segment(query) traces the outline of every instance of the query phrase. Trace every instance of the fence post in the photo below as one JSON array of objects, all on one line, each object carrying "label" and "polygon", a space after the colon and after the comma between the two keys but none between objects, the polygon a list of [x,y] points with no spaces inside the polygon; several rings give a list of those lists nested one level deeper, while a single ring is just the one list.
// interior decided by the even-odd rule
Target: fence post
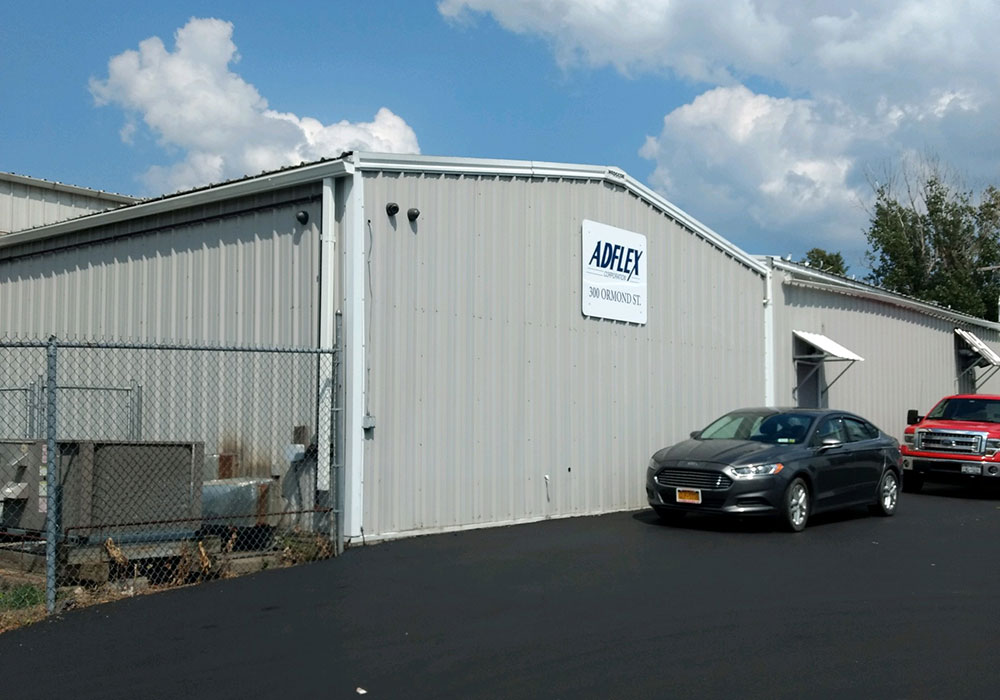
[{"label": "fence post", "polygon": [[58,448],[56,440],[57,420],[57,365],[58,355],[57,340],[54,335],[49,338],[47,346],[46,397],[46,453],[44,478],[46,506],[46,608],[48,613],[53,613],[55,609],[56,595],[57,543],[59,501],[58,496]]}]

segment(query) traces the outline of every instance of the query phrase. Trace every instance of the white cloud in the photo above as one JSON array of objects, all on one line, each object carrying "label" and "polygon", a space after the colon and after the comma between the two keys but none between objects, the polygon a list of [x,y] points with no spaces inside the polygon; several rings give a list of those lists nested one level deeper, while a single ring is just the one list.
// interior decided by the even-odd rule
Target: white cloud
[{"label": "white cloud", "polygon": [[860,230],[860,221],[845,221],[842,212],[852,209],[861,214],[859,203],[864,195],[850,180],[853,159],[847,155],[858,135],[865,132],[864,124],[839,125],[829,112],[833,108],[810,101],[755,94],[743,86],[714,88],[665,116],[661,135],[649,137],[639,153],[657,163],[651,183],[669,198],[680,203],[699,218],[726,223],[726,236],[738,241],[748,230],[786,231],[777,237],[782,244],[791,243],[800,231],[821,228],[827,238],[848,239]]},{"label": "white cloud", "polygon": [[894,103],[933,109],[941,94],[956,88],[973,97],[997,89],[996,73],[988,69],[1000,60],[1000,44],[993,38],[1000,33],[1000,13],[995,4],[984,0],[893,0],[849,6],[838,0],[819,0],[805,4],[799,0],[497,0],[439,0],[440,14],[457,21],[487,12],[509,31],[542,36],[550,42],[560,64],[613,65],[624,73],[653,70],[668,71],[681,78],[721,85],[751,77],[765,78],[795,92],[807,92],[815,96],[833,95],[862,104],[884,96]]},{"label": "white cloud", "polygon": [[[864,248],[862,231],[867,221],[858,199],[870,194],[863,172],[910,151],[932,150],[974,180],[993,175],[999,150],[991,115],[1000,107],[1000,81],[994,67],[1000,63],[1000,7],[985,0],[888,0],[876,3],[847,3],[837,0],[715,0],[439,0],[439,13],[455,21],[470,21],[486,13],[511,32],[540,36],[550,43],[556,60],[568,70],[578,66],[613,66],[626,76],[650,71],[706,85],[703,95],[665,115],[662,132],[648,139],[639,153],[655,162],[654,187],[738,243],[746,227],[788,242],[804,231],[820,233],[818,245]],[[748,84],[769,86],[770,95],[751,93]]]},{"label": "white cloud", "polygon": [[153,167],[144,175],[148,186],[155,191],[174,191],[339,154],[349,149],[418,154],[419,146],[413,129],[401,118],[383,106],[369,123],[342,122],[326,125],[317,119],[273,111],[257,90],[229,68],[240,59],[232,38],[233,24],[220,20],[195,18],[175,33],[175,50],[169,51],[157,36],[141,41],[138,51],[129,50],[109,60],[107,79],[91,79],[90,89],[98,105],[117,104],[129,113],[121,136],[127,144],[135,138],[137,116],[165,148],[181,150],[184,159],[168,167]]},{"label": "white cloud", "polygon": [[677,0],[442,0],[437,4],[441,14],[457,21],[469,19],[474,12],[489,13],[506,29],[519,33],[541,35],[550,41],[560,63],[565,66],[580,62],[591,65],[613,65],[625,74],[640,70],[668,69],[683,77],[716,82],[728,82],[734,61],[770,62],[787,41],[786,29],[767,13],[757,11],[752,3],[741,0],[717,0],[711,3]]}]

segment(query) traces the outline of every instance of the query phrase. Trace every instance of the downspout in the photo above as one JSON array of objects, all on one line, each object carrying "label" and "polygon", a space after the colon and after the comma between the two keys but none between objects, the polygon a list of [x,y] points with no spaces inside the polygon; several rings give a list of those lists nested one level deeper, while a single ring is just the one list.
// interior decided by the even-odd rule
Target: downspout
[{"label": "downspout", "polygon": [[363,420],[365,409],[365,367],[366,359],[365,336],[365,264],[364,235],[365,221],[363,176],[354,163],[348,163],[349,178],[345,178],[345,209],[342,253],[343,295],[341,307],[343,316],[344,388],[345,411],[344,420],[344,536],[348,538],[360,537],[363,533],[364,444]]},{"label": "downspout", "polygon": [[320,224],[319,342],[320,356],[319,361],[316,444],[317,448],[316,488],[320,505],[332,508],[330,527],[337,535],[339,554],[341,535],[339,519],[343,506],[339,493],[336,503],[330,497],[333,485],[331,450],[334,438],[333,429],[336,402],[334,394],[336,388],[335,367],[332,357],[326,351],[332,351],[337,341],[335,329],[335,289],[337,265],[335,222],[336,213],[335,178],[327,177],[322,180],[322,206]]},{"label": "downspout", "polygon": [[764,335],[764,405],[769,406],[774,406],[776,401],[775,378],[776,374],[774,344],[774,300],[772,291],[773,275],[772,258],[767,258],[767,271],[764,282],[765,286],[763,303],[764,307],[763,331]]}]

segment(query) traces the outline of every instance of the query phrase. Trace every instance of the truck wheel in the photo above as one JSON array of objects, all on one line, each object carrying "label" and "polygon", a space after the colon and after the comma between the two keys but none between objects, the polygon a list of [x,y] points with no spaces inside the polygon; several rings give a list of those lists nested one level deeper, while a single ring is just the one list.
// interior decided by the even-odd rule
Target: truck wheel
[{"label": "truck wheel", "polygon": [[916,493],[920,491],[924,484],[924,480],[922,476],[914,472],[910,472],[903,475],[902,491],[910,493]]},{"label": "truck wheel", "polygon": [[870,508],[876,514],[887,517],[893,515],[897,507],[899,491],[899,486],[896,474],[890,470],[886,470],[881,479],[877,490],[876,501]]},{"label": "truck wheel", "polygon": [[810,512],[810,496],[808,488],[802,478],[794,478],[785,491],[782,505],[782,520],[786,527],[794,532],[799,532],[805,529]]}]

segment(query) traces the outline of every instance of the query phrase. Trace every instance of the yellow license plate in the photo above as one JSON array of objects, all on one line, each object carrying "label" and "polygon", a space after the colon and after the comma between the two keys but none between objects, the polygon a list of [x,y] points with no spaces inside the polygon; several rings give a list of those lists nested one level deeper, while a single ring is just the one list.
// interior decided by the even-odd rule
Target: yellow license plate
[{"label": "yellow license plate", "polygon": [[699,504],[702,502],[700,489],[686,489],[678,488],[676,491],[676,501],[679,503],[686,503]]}]

